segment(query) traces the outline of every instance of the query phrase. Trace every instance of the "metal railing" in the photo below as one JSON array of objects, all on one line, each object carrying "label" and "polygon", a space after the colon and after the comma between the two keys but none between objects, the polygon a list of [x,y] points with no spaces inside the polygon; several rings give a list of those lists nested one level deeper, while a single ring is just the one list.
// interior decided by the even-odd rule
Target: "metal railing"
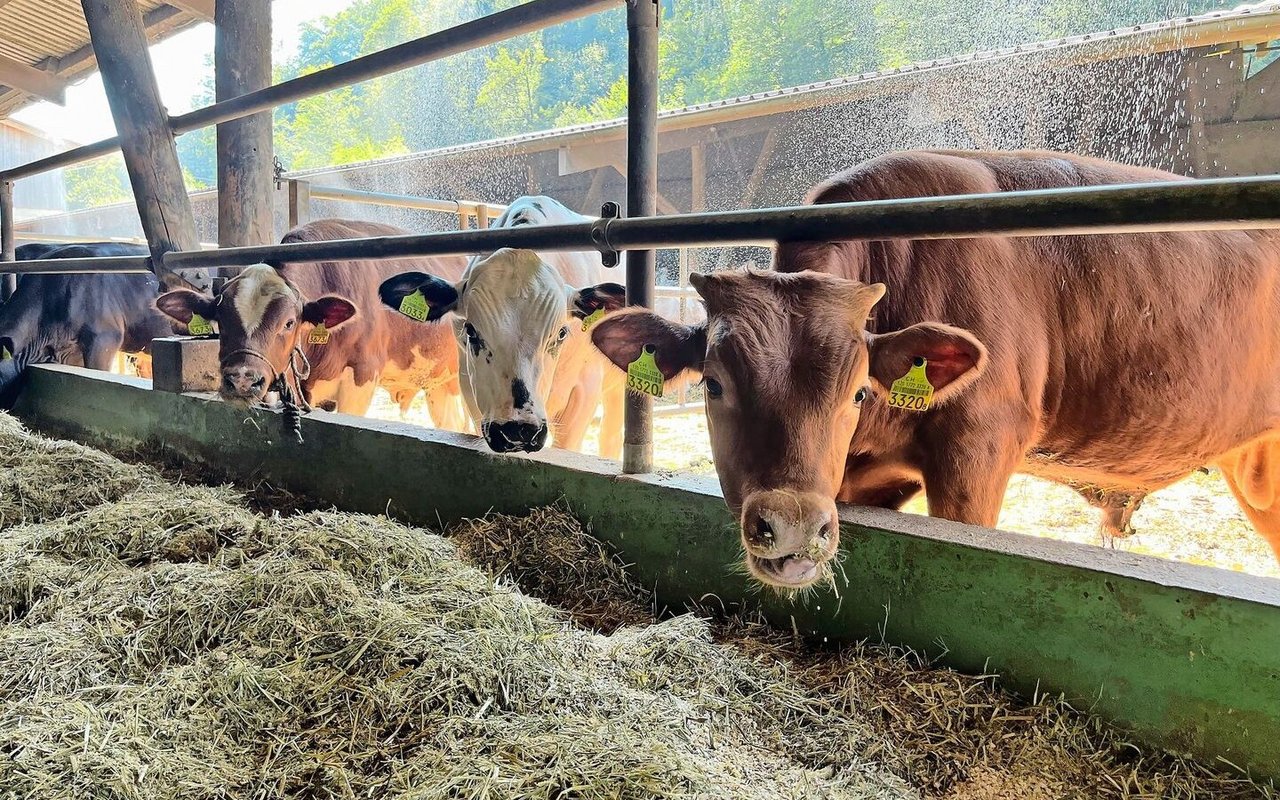
[{"label": "metal railing", "polygon": [[[1280,176],[1274,176],[905,199],[653,217],[656,194],[656,0],[627,0],[629,33],[628,218],[604,218],[576,224],[471,230],[346,240],[168,252],[161,256],[164,269],[241,266],[265,261],[292,262],[345,259],[382,259],[442,254],[488,252],[503,246],[557,251],[596,250],[613,258],[619,250],[646,254],[627,260],[629,301],[648,303],[655,293],[652,249],[744,243],[770,244],[776,241],[963,238],[987,235],[1013,236],[1280,227]],[[529,3],[384,51],[172,119],[171,128],[179,132],[255,113],[283,103],[619,5],[625,0],[535,0]],[[117,143],[110,140],[0,172],[0,213],[7,221],[6,247],[11,254],[12,180],[109,152]],[[637,400],[628,404],[624,471],[648,471],[652,408]],[[148,257],[25,262],[8,268],[23,271],[91,271],[138,272],[154,265]],[[486,215],[477,203],[478,220]],[[342,190],[350,200],[355,190]]]}]

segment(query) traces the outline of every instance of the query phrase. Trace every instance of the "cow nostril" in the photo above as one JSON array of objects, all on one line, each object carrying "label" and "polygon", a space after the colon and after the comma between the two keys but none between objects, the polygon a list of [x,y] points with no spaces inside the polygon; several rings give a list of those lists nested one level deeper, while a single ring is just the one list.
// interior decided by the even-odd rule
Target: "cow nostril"
[{"label": "cow nostril", "polygon": [[251,388],[255,389],[261,389],[265,384],[265,376],[259,376],[251,383]]},{"label": "cow nostril", "polygon": [[224,389],[229,391],[234,390],[234,381],[231,375],[223,374],[222,385]]},{"label": "cow nostril", "polygon": [[771,542],[774,537],[774,533],[770,524],[762,517],[757,517],[755,524],[755,534],[754,538],[758,541],[767,542]]},{"label": "cow nostril", "polygon": [[832,523],[828,521],[823,524],[817,533],[817,540],[824,546],[829,542],[832,531]]}]

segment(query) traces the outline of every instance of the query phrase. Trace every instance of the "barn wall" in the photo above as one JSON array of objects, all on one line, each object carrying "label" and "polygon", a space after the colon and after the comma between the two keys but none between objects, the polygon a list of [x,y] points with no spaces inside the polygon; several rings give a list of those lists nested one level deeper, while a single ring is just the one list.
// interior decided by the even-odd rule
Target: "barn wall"
[{"label": "barn wall", "polygon": [[[7,120],[0,120],[0,170],[25,163],[62,151],[68,147],[66,143],[48,139],[26,126]],[[63,212],[66,208],[64,183],[60,172],[54,172],[16,182],[14,194],[16,216],[19,220],[39,214]]]}]

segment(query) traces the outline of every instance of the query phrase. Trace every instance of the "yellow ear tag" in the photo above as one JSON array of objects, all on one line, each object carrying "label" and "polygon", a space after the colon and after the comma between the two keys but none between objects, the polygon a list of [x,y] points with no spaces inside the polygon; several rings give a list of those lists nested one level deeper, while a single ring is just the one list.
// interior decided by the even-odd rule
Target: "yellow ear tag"
[{"label": "yellow ear tag", "polygon": [[12,360],[13,358],[12,354],[7,347],[2,347],[4,348],[0,348],[0,361],[5,361]]},{"label": "yellow ear tag", "polygon": [[331,336],[331,332],[325,327],[323,323],[319,323],[313,328],[308,337],[308,344],[325,345],[329,343]]},{"label": "yellow ear tag", "polygon": [[426,321],[430,310],[428,303],[420,290],[415,290],[414,292],[404,297],[399,307],[399,312],[413,319],[420,321]]},{"label": "yellow ear tag", "polygon": [[581,330],[586,331],[600,319],[605,315],[605,310],[602,308],[596,310],[583,319]]},{"label": "yellow ear tag", "polygon": [[194,336],[204,336],[212,334],[214,331],[211,323],[200,315],[193,313],[191,318],[187,325],[189,335]]},{"label": "yellow ear tag", "polygon": [[664,393],[664,378],[655,361],[656,348],[650,344],[646,344],[637,359],[629,363],[627,369],[627,387],[632,390],[657,397],[662,397]]},{"label": "yellow ear tag", "polygon": [[918,412],[926,411],[931,405],[934,392],[934,388],[929,381],[926,374],[927,359],[915,357],[911,368],[904,376],[894,381],[890,388],[888,406]]}]

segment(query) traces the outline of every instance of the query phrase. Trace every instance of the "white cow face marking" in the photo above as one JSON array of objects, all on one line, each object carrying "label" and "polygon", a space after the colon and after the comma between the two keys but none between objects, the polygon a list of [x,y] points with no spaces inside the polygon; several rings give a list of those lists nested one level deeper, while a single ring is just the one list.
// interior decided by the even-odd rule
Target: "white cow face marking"
[{"label": "white cow face marking", "polygon": [[[400,274],[384,282],[379,290],[384,304],[425,322],[437,320],[450,310],[455,314],[452,323],[460,354],[458,369],[465,406],[492,449],[499,452],[540,450],[550,437],[546,408],[558,360],[565,349],[589,347],[578,319],[599,308],[612,311],[622,304],[623,287],[609,283],[580,292],[566,284],[559,272],[530,250],[503,249],[473,262],[456,286],[422,272]],[[405,299],[413,295],[414,304],[406,305]]]}]

